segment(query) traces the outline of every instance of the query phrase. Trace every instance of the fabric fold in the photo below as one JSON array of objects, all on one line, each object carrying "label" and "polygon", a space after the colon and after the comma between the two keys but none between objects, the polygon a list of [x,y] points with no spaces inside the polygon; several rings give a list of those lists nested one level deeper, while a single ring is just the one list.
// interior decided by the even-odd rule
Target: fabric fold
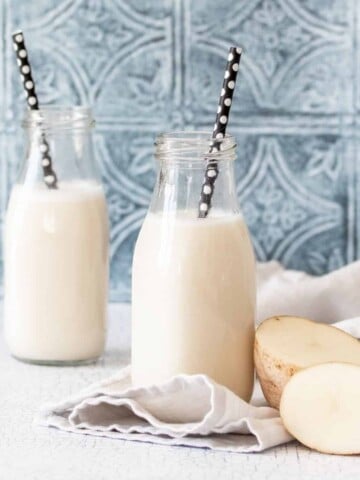
[{"label": "fabric fold", "polygon": [[276,410],[267,406],[256,407],[242,400],[225,387],[217,384],[205,375],[179,375],[160,385],[154,385],[147,387],[130,387],[130,369],[128,366],[110,380],[93,385],[82,393],[61,403],[44,407],[38,420],[41,425],[50,426],[71,432],[130,440],[136,440],[173,445],[182,445],[240,452],[261,451],[267,448],[290,441],[291,437],[283,426]]}]

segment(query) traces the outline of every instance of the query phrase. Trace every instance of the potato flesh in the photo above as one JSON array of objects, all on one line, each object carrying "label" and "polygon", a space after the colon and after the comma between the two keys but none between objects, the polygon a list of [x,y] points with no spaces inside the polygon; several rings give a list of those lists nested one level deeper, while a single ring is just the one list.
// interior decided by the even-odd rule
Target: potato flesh
[{"label": "potato flesh", "polygon": [[282,394],[280,406],[280,414],[286,428],[295,438],[308,447],[325,453],[342,454],[355,454],[360,453],[360,366],[342,363],[328,363],[307,368],[296,373],[287,383]]},{"label": "potato flesh", "polygon": [[360,344],[355,338],[334,327],[318,323],[298,317],[280,316],[266,320],[258,329],[256,334],[257,340],[261,346],[263,351],[274,358],[290,365],[295,365],[299,368],[303,368],[320,363],[339,361],[360,364]]}]

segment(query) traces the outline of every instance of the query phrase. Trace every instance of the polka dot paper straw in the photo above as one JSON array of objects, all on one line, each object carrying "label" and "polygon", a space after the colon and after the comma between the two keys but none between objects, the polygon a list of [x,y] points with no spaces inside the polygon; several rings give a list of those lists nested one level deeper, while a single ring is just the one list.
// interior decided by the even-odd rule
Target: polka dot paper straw
[{"label": "polka dot paper straw", "polygon": [[[12,36],[13,43],[17,58],[17,61],[24,89],[26,94],[28,106],[30,110],[39,110],[39,104],[35,89],[35,84],[32,77],[31,68],[28,57],[28,54],[25,45],[24,36],[22,31],[17,31]],[[51,160],[49,145],[43,132],[41,135],[39,148],[41,155],[41,163],[43,171],[44,181],[48,188],[54,189],[57,188],[57,177],[52,167],[52,158]]]},{"label": "polka dot paper straw", "polygon": [[[212,136],[212,141],[209,153],[220,150],[221,142],[225,135],[228,122],[231,105],[242,51],[241,48],[231,47],[229,50],[228,61],[225,72],[223,84],[220,95],[216,118]],[[216,160],[208,160],[204,181],[202,187],[198,216],[201,218],[207,217],[211,207],[211,202],[214,190],[215,182],[218,175],[218,165]]]}]

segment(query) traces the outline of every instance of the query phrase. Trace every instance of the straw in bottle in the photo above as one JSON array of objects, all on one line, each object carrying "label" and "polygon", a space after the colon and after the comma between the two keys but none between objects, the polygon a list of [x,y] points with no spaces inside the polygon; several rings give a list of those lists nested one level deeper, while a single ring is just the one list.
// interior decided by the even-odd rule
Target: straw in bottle
[{"label": "straw in bottle", "polygon": [[[30,110],[39,110],[39,104],[37,95],[35,89],[35,84],[32,75],[31,68],[26,47],[25,45],[24,36],[22,31],[18,31],[12,34],[13,43],[17,58],[17,61],[24,89],[27,97],[27,104]],[[43,172],[44,181],[48,188],[53,189],[57,189],[57,177],[52,166],[52,159],[50,153],[50,149],[44,133],[41,133],[39,149],[41,154],[41,164]]]},{"label": "straw in bottle", "polygon": [[[222,141],[225,137],[235,85],[241,56],[242,52],[241,48],[235,47],[231,47],[229,50],[228,60],[225,71],[223,85],[221,90],[215,123],[212,136],[212,140],[209,153],[220,151]],[[213,195],[215,186],[215,182],[218,175],[218,164],[216,159],[207,159],[207,165],[204,180],[202,187],[198,213],[198,218],[206,218],[211,208],[211,202]]]}]

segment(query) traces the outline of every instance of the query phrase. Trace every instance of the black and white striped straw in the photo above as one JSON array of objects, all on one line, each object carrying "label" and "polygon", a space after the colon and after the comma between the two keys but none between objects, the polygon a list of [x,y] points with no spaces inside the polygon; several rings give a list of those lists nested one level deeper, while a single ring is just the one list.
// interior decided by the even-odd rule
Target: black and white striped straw
[{"label": "black and white striped straw", "polygon": [[[216,118],[212,136],[212,140],[209,153],[215,152],[221,150],[221,143],[225,136],[229,117],[230,110],[238,72],[242,49],[237,47],[231,47],[229,50],[228,61],[226,67],[223,84],[220,95]],[[207,159],[207,163],[204,180],[202,187],[198,213],[199,218],[206,218],[211,208],[211,202],[215,186],[215,182],[219,172],[218,167],[218,163],[216,159]]]},{"label": "black and white striped straw", "polygon": [[[17,31],[12,34],[12,38],[20,74],[27,99],[27,104],[30,110],[39,110],[39,104],[37,95],[35,89],[35,84],[32,75],[31,68],[26,47],[25,45],[24,36],[22,31]],[[48,188],[53,189],[57,189],[57,177],[53,169],[49,145],[43,132],[41,134],[39,148],[41,155],[41,164],[43,172],[44,181]]]}]

